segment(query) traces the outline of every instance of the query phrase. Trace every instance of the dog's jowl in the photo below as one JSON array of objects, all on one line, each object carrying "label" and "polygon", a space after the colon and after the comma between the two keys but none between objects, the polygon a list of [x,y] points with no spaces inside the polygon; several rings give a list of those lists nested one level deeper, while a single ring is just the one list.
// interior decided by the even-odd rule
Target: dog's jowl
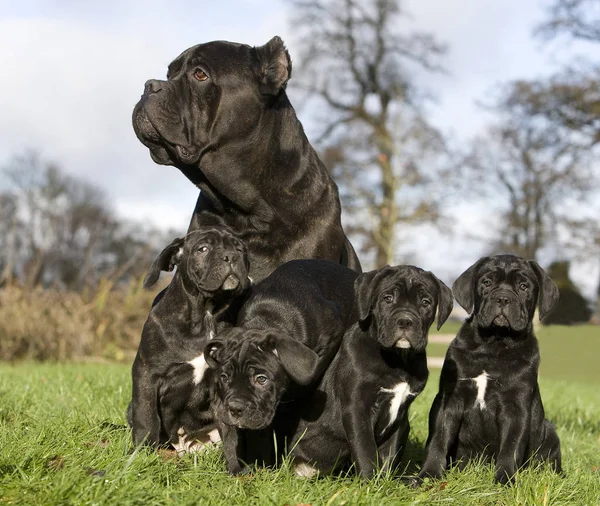
[{"label": "dog's jowl", "polygon": [[305,476],[317,472],[331,472],[354,463],[360,476],[369,477],[378,469],[393,468],[397,465],[406,444],[409,431],[408,410],[410,405],[423,389],[427,380],[426,347],[429,329],[437,313],[438,329],[448,317],[454,305],[451,290],[431,273],[414,266],[388,267],[362,274],[355,281],[355,291],[359,320],[346,331],[338,353],[313,396],[308,398],[298,411],[298,420],[292,423],[289,445],[297,474]]},{"label": "dog's jowl", "polygon": [[222,41],[209,42],[187,49],[169,65],[166,80],[147,80],[143,96],[133,111],[133,126],[139,140],[148,148],[155,163],[176,166],[201,190],[189,229],[204,225],[227,225],[248,245],[252,280],[259,281],[288,260],[306,258],[321,258],[345,265],[360,272],[360,263],[341,226],[341,208],[336,184],[310,144],[286,94],[286,85],[291,76],[291,59],[280,38],[275,37],[265,45],[257,47]]},{"label": "dog's jowl", "polygon": [[457,462],[462,466],[471,458],[492,458],[495,462],[495,481],[502,483],[512,481],[518,468],[532,461],[548,461],[557,472],[562,472],[559,440],[552,424],[546,419],[538,385],[539,352],[537,340],[533,331],[533,320],[536,304],[541,320],[550,312],[558,299],[558,288],[536,262],[511,255],[498,255],[480,259],[455,281],[453,288],[455,298],[470,315],[449,347],[441,374],[439,391],[430,410],[429,431],[425,460],[419,477],[440,477],[450,462]]},{"label": "dog's jowl", "polygon": [[190,233],[183,239],[176,239],[162,252],[152,266],[145,280],[145,286],[151,286],[156,282],[161,270],[170,271],[177,265],[177,270],[168,287],[158,295],[144,326],[138,352],[132,368],[133,393],[128,415],[133,432],[134,443],[156,445],[169,443],[180,452],[200,449],[204,443],[215,439],[216,432],[210,408],[209,387],[210,372],[203,355],[205,344],[227,320],[230,304],[244,293],[249,286],[247,253],[244,243],[222,227],[203,227]]},{"label": "dog's jowl", "polygon": [[235,474],[243,472],[256,461],[269,463],[273,461],[273,430],[279,417],[286,419],[297,412],[297,403],[318,381],[336,353],[345,330],[354,317],[353,283],[358,273],[333,262],[318,260],[297,260],[286,263],[260,283],[254,286],[238,317],[237,327],[226,329],[206,345],[207,362],[215,371],[215,393],[213,404],[223,441],[223,448],[229,472]]}]

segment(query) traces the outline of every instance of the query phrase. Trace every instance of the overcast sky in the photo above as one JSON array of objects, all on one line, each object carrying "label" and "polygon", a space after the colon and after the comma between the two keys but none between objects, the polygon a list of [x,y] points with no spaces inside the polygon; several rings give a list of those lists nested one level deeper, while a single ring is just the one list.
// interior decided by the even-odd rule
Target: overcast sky
[{"label": "overcast sky", "polygon": [[[100,2],[69,0],[0,0],[0,165],[26,149],[38,150],[44,159],[58,162],[65,170],[95,182],[107,192],[117,212],[126,217],[149,220],[160,226],[185,230],[197,196],[197,191],[176,168],[154,165],[146,148],[137,141],[131,126],[131,112],[148,78],[164,78],[167,64],[188,46],[216,39],[230,40],[255,45],[265,44],[274,34],[283,37],[293,58],[298,48],[288,21],[288,5],[278,0],[105,0]],[[422,79],[439,100],[430,110],[432,120],[443,130],[465,141],[484,127],[487,118],[474,102],[486,99],[498,84],[517,78],[536,78],[550,73],[583,49],[556,43],[549,47],[532,38],[533,27],[542,20],[549,0],[409,0],[405,3],[413,18],[414,29],[430,31],[450,46],[445,65],[451,73]],[[423,251],[417,259],[423,267],[434,270],[448,283],[480,256],[483,245],[450,238],[427,228],[418,243]],[[598,266],[575,267],[575,278],[585,284],[586,293],[591,294],[598,276]],[[300,111],[300,117],[310,138],[316,131]]]}]

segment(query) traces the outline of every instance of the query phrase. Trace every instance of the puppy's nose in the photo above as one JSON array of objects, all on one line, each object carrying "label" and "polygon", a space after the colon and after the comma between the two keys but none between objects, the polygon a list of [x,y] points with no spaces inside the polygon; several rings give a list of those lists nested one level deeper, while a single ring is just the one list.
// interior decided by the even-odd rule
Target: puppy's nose
[{"label": "puppy's nose", "polygon": [[498,296],[496,299],[496,300],[499,305],[504,306],[508,305],[509,301],[509,297],[505,296]]},{"label": "puppy's nose", "polygon": [[145,93],[145,94],[149,94],[156,93],[162,90],[162,82],[159,80],[153,79],[149,79],[151,80],[146,81],[144,89]]},{"label": "puppy's nose", "polygon": [[413,321],[406,317],[405,317],[398,319],[398,323],[397,321],[398,326],[402,329],[410,329],[413,325]]},{"label": "puppy's nose", "polygon": [[244,411],[246,406],[243,402],[234,400],[228,403],[228,408],[231,415],[231,416],[235,417],[239,417]]},{"label": "puppy's nose", "polygon": [[230,256],[226,253],[224,253],[222,257],[225,262],[229,262],[230,258]]}]

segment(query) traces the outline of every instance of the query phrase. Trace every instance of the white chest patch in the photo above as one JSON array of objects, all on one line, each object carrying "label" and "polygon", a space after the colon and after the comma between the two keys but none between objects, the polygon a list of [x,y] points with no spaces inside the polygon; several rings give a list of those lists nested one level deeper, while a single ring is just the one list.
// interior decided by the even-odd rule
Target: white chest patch
[{"label": "white chest patch", "polygon": [[475,383],[477,390],[475,405],[480,407],[480,409],[485,409],[485,394],[488,380],[489,376],[484,370],[481,375],[472,379]]},{"label": "white chest patch", "polygon": [[207,369],[208,369],[208,365],[205,360],[203,354],[202,354],[188,362],[193,368],[193,381],[194,385],[198,385],[202,380]]},{"label": "white chest patch", "polygon": [[409,385],[407,382],[403,382],[396,385],[392,389],[383,388],[379,391],[391,394],[392,396],[389,409],[390,419],[388,427],[394,423],[397,417],[399,409],[409,396],[413,395],[409,389]]}]

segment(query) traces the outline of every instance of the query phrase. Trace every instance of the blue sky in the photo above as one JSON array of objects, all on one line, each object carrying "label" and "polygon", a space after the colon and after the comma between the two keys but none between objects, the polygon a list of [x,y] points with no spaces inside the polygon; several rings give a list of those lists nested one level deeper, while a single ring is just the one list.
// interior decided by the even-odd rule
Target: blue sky
[{"label": "blue sky", "polygon": [[[105,189],[119,214],[136,219],[146,219],[164,227],[185,229],[198,192],[175,168],[155,165],[142,145],[136,139],[131,126],[131,113],[147,79],[164,77],[167,64],[187,47],[217,38],[260,46],[276,34],[284,39],[292,57],[298,52],[293,29],[289,24],[289,5],[283,1],[239,0],[204,1],[167,0],[108,0],[97,2],[69,0],[21,1],[0,0],[0,165],[25,149],[37,149],[45,159],[59,162],[66,171],[87,178]],[[445,62],[448,75],[420,75],[416,78],[439,99],[429,106],[430,117],[439,128],[464,141],[481,131],[489,118],[475,104],[490,96],[498,84],[516,78],[534,78],[548,74],[578,54],[590,54],[591,48],[557,42],[547,47],[531,36],[534,26],[543,19],[548,0],[406,0],[406,9],[412,14],[411,29],[430,31],[450,46]],[[435,230],[423,229],[417,243],[422,253],[416,258],[422,266],[433,270],[449,282],[481,254],[482,245],[448,237]],[[597,266],[576,266],[575,274],[590,294],[598,277]],[[453,212],[466,222],[481,226],[480,212],[460,205]],[[310,137],[317,131],[300,108],[300,116]]]}]

